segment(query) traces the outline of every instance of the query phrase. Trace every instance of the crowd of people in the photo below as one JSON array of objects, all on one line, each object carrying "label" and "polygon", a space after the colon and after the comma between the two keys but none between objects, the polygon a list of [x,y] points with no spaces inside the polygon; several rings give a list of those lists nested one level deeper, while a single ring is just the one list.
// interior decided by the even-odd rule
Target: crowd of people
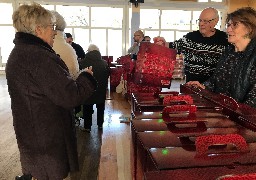
[{"label": "crowd of people", "polygon": [[[91,44],[85,53],[82,47],[74,42],[71,33],[65,33],[66,23],[63,17],[56,11],[50,11],[36,3],[29,5],[21,5],[13,14],[13,26],[17,30],[14,41],[15,46],[11,52],[6,67],[6,75],[9,93],[10,94],[14,128],[19,149],[23,175],[17,176],[16,180],[38,179],[43,180],[53,179],[58,180],[65,179],[70,172],[79,170],[75,130],[74,111],[75,107],[83,106],[84,130],[90,131],[92,123],[93,105],[96,104],[97,110],[97,127],[101,131],[104,120],[104,114],[107,84],[110,73],[107,63],[102,59],[99,48],[95,45]],[[228,14],[226,19],[227,31],[223,32],[215,28],[219,20],[218,11],[212,7],[202,10],[198,20],[199,30],[190,32],[180,39],[173,42],[167,43],[163,37],[153,37],[153,43],[175,49],[184,55],[186,80],[187,85],[210,90],[217,93],[223,93],[242,103],[256,107],[256,29],[256,11],[251,7],[241,8]],[[134,59],[139,51],[140,43],[152,41],[149,36],[144,36],[143,31],[139,30],[134,33],[134,43],[128,51]]]}]

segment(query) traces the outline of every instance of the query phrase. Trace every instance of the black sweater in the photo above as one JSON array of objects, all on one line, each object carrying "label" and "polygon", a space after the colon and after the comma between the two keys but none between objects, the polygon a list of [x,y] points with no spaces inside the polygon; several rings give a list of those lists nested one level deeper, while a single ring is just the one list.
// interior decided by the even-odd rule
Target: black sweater
[{"label": "black sweater", "polygon": [[221,55],[225,48],[228,44],[227,37],[226,33],[216,29],[216,33],[210,37],[203,37],[201,33],[197,31],[190,32],[180,39],[172,43],[168,46],[177,50],[184,55],[186,81],[198,81],[202,83],[208,79],[214,72],[217,64]]}]

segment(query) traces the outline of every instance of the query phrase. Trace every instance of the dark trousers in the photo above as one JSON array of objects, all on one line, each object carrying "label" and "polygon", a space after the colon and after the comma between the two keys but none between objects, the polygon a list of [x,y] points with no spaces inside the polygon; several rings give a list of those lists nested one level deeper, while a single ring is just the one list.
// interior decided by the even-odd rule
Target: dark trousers
[{"label": "dark trousers", "polygon": [[[91,128],[92,124],[92,114],[94,113],[93,106],[95,104],[92,104],[88,105],[83,105],[83,114],[84,124],[84,128],[87,129]],[[104,103],[96,104],[97,112],[97,125],[100,127],[102,127],[104,120],[104,115],[105,105],[105,101]]]}]

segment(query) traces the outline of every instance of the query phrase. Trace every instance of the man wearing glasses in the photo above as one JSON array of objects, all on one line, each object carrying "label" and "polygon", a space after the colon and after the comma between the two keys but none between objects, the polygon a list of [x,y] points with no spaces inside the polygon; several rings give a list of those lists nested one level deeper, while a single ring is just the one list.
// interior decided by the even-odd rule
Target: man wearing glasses
[{"label": "man wearing glasses", "polygon": [[217,64],[221,55],[225,48],[228,44],[227,37],[226,33],[215,28],[219,20],[218,11],[212,7],[208,7],[202,11],[197,22],[199,26],[199,30],[191,32],[187,34],[182,38],[173,42],[165,44],[170,48],[178,49],[178,52],[184,55],[185,68],[186,82],[193,81],[198,81],[202,83],[208,79],[212,75],[215,70]]}]

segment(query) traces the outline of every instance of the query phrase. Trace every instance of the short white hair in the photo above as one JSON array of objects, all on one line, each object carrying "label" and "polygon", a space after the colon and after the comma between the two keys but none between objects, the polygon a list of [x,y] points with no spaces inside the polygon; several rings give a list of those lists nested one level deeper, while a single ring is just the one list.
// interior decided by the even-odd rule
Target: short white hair
[{"label": "short white hair", "polygon": [[56,30],[62,31],[62,33],[65,29],[67,25],[65,21],[63,16],[61,15],[56,11],[52,10],[51,13],[55,16],[56,20]]},{"label": "short white hair", "polygon": [[35,3],[33,3],[30,5],[24,4],[20,6],[19,6],[17,10],[13,12],[12,18],[14,27],[18,32],[22,32],[31,34],[36,35],[35,30],[36,26],[39,25],[46,27],[50,24],[55,22],[55,18],[51,12],[43,7],[39,4]]},{"label": "short white hair", "polygon": [[87,50],[88,52],[93,51],[95,50],[100,52],[99,48],[94,44],[90,44]]}]

